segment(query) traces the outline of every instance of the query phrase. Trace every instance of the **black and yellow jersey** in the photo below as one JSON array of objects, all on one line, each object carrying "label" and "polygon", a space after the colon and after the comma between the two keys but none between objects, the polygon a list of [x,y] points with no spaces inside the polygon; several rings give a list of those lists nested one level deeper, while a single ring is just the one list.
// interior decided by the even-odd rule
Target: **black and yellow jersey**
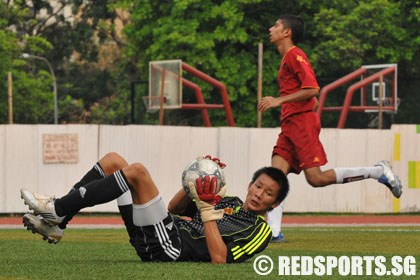
[{"label": "black and yellow jersey", "polygon": [[[238,197],[226,196],[215,206],[215,209],[224,209],[225,214],[222,219],[217,221],[218,228],[223,240],[227,247],[227,257],[226,262],[230,263],[237,262],[241,262],[264,250],[271,240],[272,236],[271,229],[262,216],[257,216],[247,211],[242,208],[243,202]],[[186,215],[191,217],[193,221],[187,221],[174,215],[174,221],[181,234],[182,246],[181,255],[177,261],[211,261],[206,242],[203,223],[200,214],[193,201],[187,209]]]}]

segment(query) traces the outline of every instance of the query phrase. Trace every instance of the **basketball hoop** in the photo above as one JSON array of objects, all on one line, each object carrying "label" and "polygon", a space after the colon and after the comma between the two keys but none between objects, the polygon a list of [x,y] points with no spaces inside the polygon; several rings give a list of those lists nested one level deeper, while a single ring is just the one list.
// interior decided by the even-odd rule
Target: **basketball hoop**
[{"label": "basketball hoop", "polygon": [[[146,108],[147,113],[154,113],[160,110],[160,97],[156,96],[143,96],[143,101]],[[167,100],[167,98],[165,97],[163,97],[163,103],[165,104]]]},{"label": "basketball hoop", "polygon": [[[382,99],[382,107],[387,107],[385,108],[393,107],[393,98],[391,97],[387,97]],[[386,109],[381,110],[385,113],[396,113],[400,104],[401,99],[397,97],[396,100],[396,104],[395,109],[390,109],[392,110]],[[379,112],[379,109],[372,109],[370,110],[366,110],[363,112],[368,113],[375,113]],[[376,103],[379,107],[379,100],[376,100]]]},{"label": "basketball hoop", "polygon": [[[383,99],[382,104],[383,107],[392,107],[393,105],[393,98],[389,97]],[[395,113],[397,110],[399,106],[400,102],[400,98],[398,98],[397,97],[396,102],[395,110],[383,110],[383,112],[388,113]],[[379,99],[378,101],[378,106],[379,104]],[[377,109],[376,111],[378,111]]]},{"label": "basketball hoop", "polygon": [[[390,98],[384,98],[383,100],[383,104],[381,104],[385,107],[389,107],[393,106],[393,98],[392,98],[388,97]],[[396,101],[396,108],[398,108],[400,103],[400,98],[397,98]]]}]

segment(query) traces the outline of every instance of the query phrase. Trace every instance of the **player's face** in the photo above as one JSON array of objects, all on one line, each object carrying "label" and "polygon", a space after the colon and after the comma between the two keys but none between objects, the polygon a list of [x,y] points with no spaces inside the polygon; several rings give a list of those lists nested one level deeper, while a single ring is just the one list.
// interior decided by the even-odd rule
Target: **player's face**
[{"label": "player's face", "polygon": [[272,207],[276,207],[280,203],[275,201],[280,188],[277,182],[272,179],[271,177],[266,174],[263,174],[258,177],[254,183],[250,182],[248,189],[248,193],[245,201],[243,205],[243,208],[248,211],[252,212],[258,215],[263,215]]},{"label": "player's face", "polygon": [[270,42],[277,45],[287,36],[287,32],[291,31],[289,30],[291,29],[285,29],[281,20],[277,20],[274,26],[273,26],[269,29],[270,35]]}]

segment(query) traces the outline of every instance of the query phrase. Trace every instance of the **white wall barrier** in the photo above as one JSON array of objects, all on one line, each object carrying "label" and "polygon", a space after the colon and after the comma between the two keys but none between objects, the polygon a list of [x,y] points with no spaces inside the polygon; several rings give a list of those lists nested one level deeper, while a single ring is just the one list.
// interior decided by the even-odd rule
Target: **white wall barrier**
[{"label": "white wall barrier", "polygon": [[[247,188],[254,171],[260,167],[269,165],[272,148],[280,131],[280,128],[216,128],[130,125],[126,126],[94,125],[0,125],[0,213],[15,213],[28,211],[20,197],[19,190],[23,187],[47,195],[63,196],[106,152],[117,152],[126,158],[129,163],[138,161],[143,163],[149,170],[165,201],[168,202],[180,187],[182,170],[195,156],[208,154],[220,157],[227,165],[225,171],[229,193],[245,198]],[[400,200],[394,199],[389,191],[385,187],[374,180],[368,180],[341,185],[335,185],[314,189],[307,183],[303,174],[289,176],[291,191],[286,201],[285,212],[364,212],[420,212],[420,126],[412,125],[395,125],[389,130],[322,129],[321,137],[329,162],[324,168],[370,166],[383,159],[390,161],[403,183],[403,194]],[[84,211],[111,212],[117,211],[116,201],[86,209]],[[76,150],[71,150],[67,144],[72,141],[72,137],[47,141],[44,135],[77,135]],[[55,158],[48,153],[60,150],[62,162],[54,163]],[[66,156],[67,152],[76,158],[75,162],[71,162],[70,157]]]}]

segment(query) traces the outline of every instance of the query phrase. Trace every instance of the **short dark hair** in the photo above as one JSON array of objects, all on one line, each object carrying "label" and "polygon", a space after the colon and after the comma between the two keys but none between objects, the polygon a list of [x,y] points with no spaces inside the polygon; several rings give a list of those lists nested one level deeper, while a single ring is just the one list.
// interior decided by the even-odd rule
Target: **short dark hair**
[{"label": "short dark hair", "polygon": [[283,14],[285,15],[281,15],[278,19],[281,20],[285,29],[289,29],[289,27],[292,31],[292,40],[293,44],[297,45],[303,38],[305,29],[305,23],[303,19],[300,16],[288,14]]},{"label": "short dark hair", "polygon": [[253,175],[252,179],[252,183],[254,183],[257,179],[257,178],[263,174],[265,174],[272,178],[279,186],[280,188],[275,201],[278,202],[282,202],[285,198],[287,195],[289,191],[289,184],[288,180],[286,176],[281,170],[274,167],[263,167],[256,171]]}]

